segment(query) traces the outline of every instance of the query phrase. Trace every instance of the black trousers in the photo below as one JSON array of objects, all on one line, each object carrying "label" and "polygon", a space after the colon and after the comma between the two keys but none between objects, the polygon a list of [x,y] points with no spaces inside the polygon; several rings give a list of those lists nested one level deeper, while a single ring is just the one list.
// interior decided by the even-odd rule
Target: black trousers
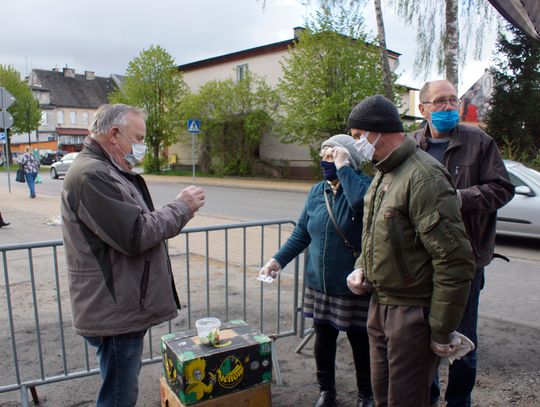
[{"label": "black trousers", "polygon": [[[317,371],[335,372],[335,361],[337,346],[337,339],[339,334],[339,330],[328,324],[314,323],[315,337],[314,351]],[[370,377],[370,366],[369,343],[367,331],[348,331],[347,336],[351,346],[357,375]]]}]

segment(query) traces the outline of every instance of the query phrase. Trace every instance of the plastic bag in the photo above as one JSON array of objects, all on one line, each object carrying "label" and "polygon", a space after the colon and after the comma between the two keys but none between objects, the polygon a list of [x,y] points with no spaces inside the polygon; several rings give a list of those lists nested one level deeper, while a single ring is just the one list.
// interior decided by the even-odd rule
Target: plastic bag
[{"label": "plastic bag", "polygon": [[25,179],[25,174],[23,169],[22,168],[18,168],[16,172],[16,181],[19,182],[23,183],[26,182]]}]

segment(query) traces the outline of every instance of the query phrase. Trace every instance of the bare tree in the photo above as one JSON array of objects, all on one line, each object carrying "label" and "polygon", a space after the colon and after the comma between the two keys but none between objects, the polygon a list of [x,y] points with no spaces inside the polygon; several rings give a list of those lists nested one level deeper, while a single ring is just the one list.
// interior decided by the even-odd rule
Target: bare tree
[{"label": "bare tree", "polygon": [[374,0],[375,13],[376,17],[378,34],[378,38],[381,58],[381,62],[383,75],[383,80],[385,92],[385,96],[391,100],[394,100],[394,93],[392,83],[393,83],[389,64],[388,53],[386,45],[386,39],[384,23],[381,4],[381,0]]},{"label": "bare tree", "polygon": [[458,14],[458,0],[446,0],[445,2],[446,32],[444,36],[444,61],[446,79],[453,84],[457,91],[459,80],[458,74],[459,72],[458,58],[459,54],[459,37]]},{"label": "bare tree", "polygon": [[[445,73],[447,79],[457,86],[459,79],[459,69],[465,62],[472,50],[472,57],[478,59],[482,56],[482,52],[485,35],[488,31],[497,27],[494,11],[488,1],[481,0],[387,0],[390,4],[396,8],[399,15],[408,23],[416,26],[417,53],[414,74],[426,78],[430,75],[433,63],[436,63],[439,73]],[[471,51],[471,42],[475,45]]]}]

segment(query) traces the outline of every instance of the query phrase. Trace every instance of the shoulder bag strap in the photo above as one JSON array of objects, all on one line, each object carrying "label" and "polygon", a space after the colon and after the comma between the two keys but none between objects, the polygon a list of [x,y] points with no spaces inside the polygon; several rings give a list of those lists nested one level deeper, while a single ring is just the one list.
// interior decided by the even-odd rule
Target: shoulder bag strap
[{"label": "shoulder bag strap", "polygon": [[347,238],[342,230],[337,223],[330,205],[326,190],[323,190],[326,206],[329,216],[329,217],[338,233],[343,240],[346,245],[356,258],[359,254],[356,249]]}]

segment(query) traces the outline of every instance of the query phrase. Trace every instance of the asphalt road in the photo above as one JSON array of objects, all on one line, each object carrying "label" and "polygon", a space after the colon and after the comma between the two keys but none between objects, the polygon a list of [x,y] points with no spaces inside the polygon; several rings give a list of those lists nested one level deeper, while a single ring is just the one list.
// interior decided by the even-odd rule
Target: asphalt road
[{"label": "asphalt road", "polygon": [[[200,210],[201,214],[211,216],[229,218],[242,221],[249,221],[265,219],[289,219],[296,220],[300,214],[307,194],[303,191],[299,192],[258,189],[252,189],[205,185],[204,189],[206,194],[205,206]],[[191,183],[178,183],[149,181],[148,185],[155,206],[160,207],[172,201],[180,191]],[[51,179],[47,172],[41,172],[42,183],[38,187],[38,193],[59,196],[63,185],[63,178]],[[24,189],[27,185],[14,182],[14,173],[11,173],[11,188]],[[0,173],[0,185],[7,185],[7,173]]]},{"label": "asphalt road", "polygon": [[[228,218],[238,221],[249,221],[267,219],[291,219],[296,221],[303,207],[307,193],[303,191],[290,191],[263,189],[239,188],[224,186],[205,185],[206,199],[205,205],[200,212],[205,215],[210,216]],[[512,262],[508,264],[497,259],[496,263],[510,271],[520,261],[540,261],[539,240],[513,237],[497,237],[497,243],[496,252],[511,258]],[[173,200],[180,190],[192,183],[188,182],[171,182],[169,177],[169,181],[149,181],[148,185],[156,207],[162,206]],[[63,179],[52,180],[46,172],[41,172],[43,182],[38,187],[38,193],[59,196],[62,187]],[[11,189],[27,189],[25,184],[14,182],[14,173],[11,173]],[[0,186],[7,185],[7,177],[5,172],[0,172]]]}]

